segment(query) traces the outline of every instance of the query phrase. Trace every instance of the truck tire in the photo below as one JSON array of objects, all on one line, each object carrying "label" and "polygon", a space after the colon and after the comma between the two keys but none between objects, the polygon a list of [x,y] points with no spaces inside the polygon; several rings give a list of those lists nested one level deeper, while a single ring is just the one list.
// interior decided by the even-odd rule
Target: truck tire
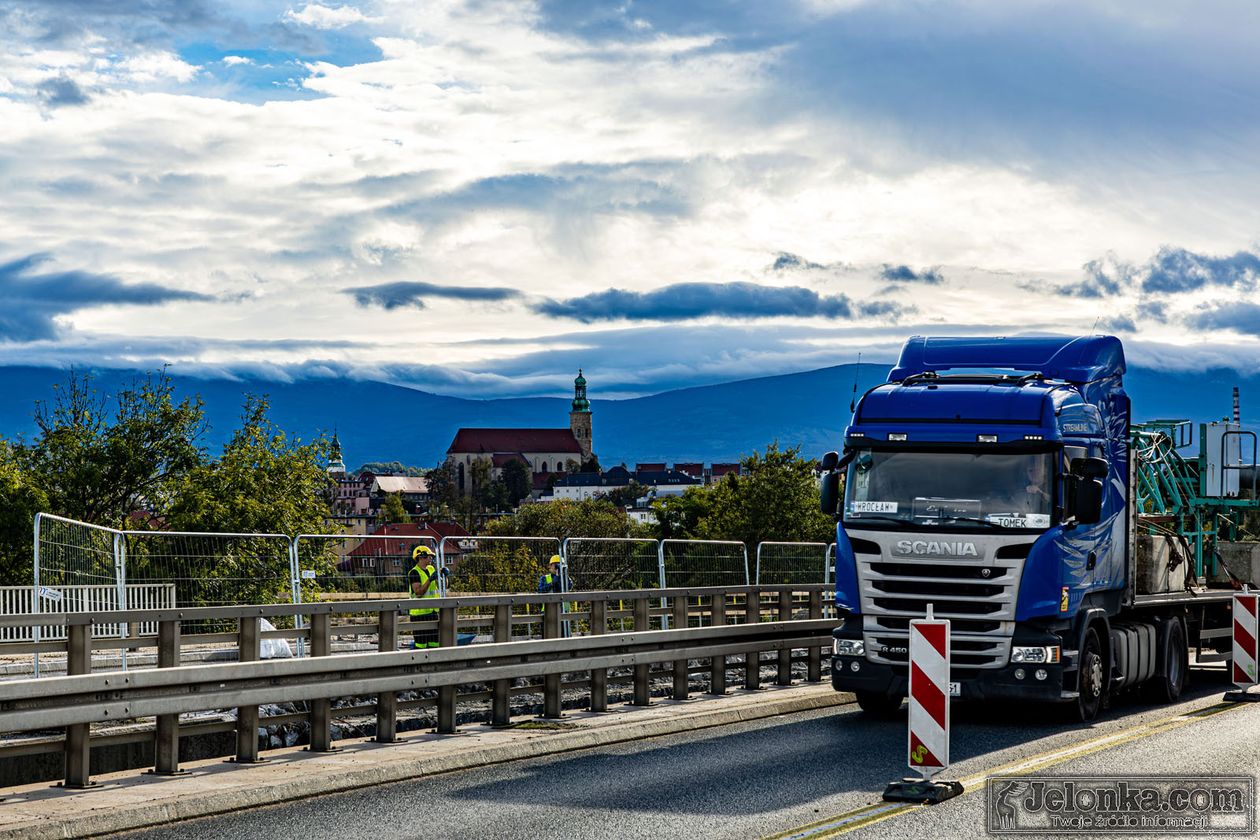
[{"label": "truck tire", "polygon": [[1085,632],[1079,660],[1077,686],[1078,695],[1074,708],[1074,717],[1081,722],[1089,722],[1096,718],[1102,705],[1106,689],[1107,671],[1100,642],[1095,628],[1091,627]]},{"label": "truck tire", "polygon": [[1161,658],[1157,674],[1143,686],[1143,693],[1149,701],[1165,704],[1174,703],[1179,699],[1187,679],[1189,664],[1189,653],[1184,628],[1179,617],[1165,620],[1160,628],[1161,632],[1159,651]]},{"label": "truck tire", "polygon": [[899,696],[891,697],[882,692],[872,691],[856,691],[855,694],[857,702],[862,711],[868,715],[881,718],[893,718],[900,712],[903,698]]}]

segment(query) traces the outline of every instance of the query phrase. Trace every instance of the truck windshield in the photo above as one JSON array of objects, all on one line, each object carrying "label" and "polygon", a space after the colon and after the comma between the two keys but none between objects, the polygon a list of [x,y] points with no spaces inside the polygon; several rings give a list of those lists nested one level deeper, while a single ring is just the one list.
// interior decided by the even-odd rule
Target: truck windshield
[{"label": "truck windshield", "polygon": [[947,452],[895,451],[864,449],[858,451],[848,467],[843,518],[848,525],[865,521],[884,527],[900,522],[935,528],[967,528],[986,527],[1041,530],[1049,527],[1055,503],[1052,453]]}]

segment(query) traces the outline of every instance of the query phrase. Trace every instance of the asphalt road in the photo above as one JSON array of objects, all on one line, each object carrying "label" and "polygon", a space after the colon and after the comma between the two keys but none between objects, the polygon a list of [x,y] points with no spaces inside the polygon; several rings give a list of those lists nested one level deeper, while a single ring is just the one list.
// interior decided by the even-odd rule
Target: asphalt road
[{"label": "asphalt road", "polygon": [[[850,706],[841,711],[814,712],[532,761],[495,766],[186,823],[127,836],[151,840],[185,838],[299,837],[309,839],[485,837],[490,838],[625,838],[763,837],[834,819],[879,802],[884,784],[904,774],[905,721],[872,721]],[[969,838],[984,834],[984,775],[1013,762],[1035,760],[1041,773],[1186,774],[1260,774],[1260,704],[1248,704],[1203,717],[1174,719],[1215,705],[1227,685],[1199,676],[1178,706],[1154,706],[1123,699],[1090,727],[1063,724],[1049,708],[956,706],[950,776],[973,780],[964,796],[930,808],[915,806],[862,826],[842,822],[810,837],[833,836],[837,830],[861,838]],[[1054,758],[1053,752],[1084,745],[1091,752]],[[1096,743],[1110,737],[1121,743]]]}]

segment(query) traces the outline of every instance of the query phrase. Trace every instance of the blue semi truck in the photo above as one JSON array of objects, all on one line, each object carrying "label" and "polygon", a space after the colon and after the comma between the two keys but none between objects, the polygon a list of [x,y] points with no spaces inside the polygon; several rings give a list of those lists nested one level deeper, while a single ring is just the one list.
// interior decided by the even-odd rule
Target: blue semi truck
[{"label": "blue semi truck", "polygon": [[[1123,387],[1125,364],[1122,344],[1113,336],[1073,338],[909,338],[887,381],[862,395],[844,437],[843,449],[823,458],[822,509],[838,517],[835,557],[836,604],[843,623],[834,631],[833,687],[854,693],[865,712],[888,715],[900,707],[907,690],[908,623],[933,605],[935,615],[952,620],[951,695],[965,699],[1061,702],[1080,720],[1091,720],[1115,692],[1137,686],[1165,703],[1178,699],[1187,676],[1190,650],[1227,634],[1229,591],[1189,577],[1147,587],[1139,573],[1129,399]],[[1176,540],[1143,534],[1146,555],[1177,556]]]}]

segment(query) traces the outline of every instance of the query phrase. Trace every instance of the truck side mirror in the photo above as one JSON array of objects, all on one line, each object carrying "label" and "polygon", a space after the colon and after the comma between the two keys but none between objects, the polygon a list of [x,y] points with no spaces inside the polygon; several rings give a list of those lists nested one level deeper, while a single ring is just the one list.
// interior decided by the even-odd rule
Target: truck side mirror
[{"label": "truck side mirror", "polygon": [[1072,475],[1090,479],[1105,479],[1109,471],[1108,463],[1105,459],[1094,457],[1074,458],[1070,461],[1069,470]]},{"label": "truck side mirror", "polygon": [[1072,514],[1078,523],[1084,525],[1096,524],[1101,519],[1103,491],[1103,484],[1101,480],[1094,478],[1076,477],[1073,497]]},{"label": "truck side mirror", "polygon": [[831,472],[835,469],[839,461],[839,454],[835,451],[829,451],[822,456],[821,463],[821,469],[826,472]]},{"label": "truck side mirror", "polygon": [[822,512],[831,516],[836,516],[838,512],[839,502],[840,474],[836,472],[828,472],[823,476],[820,491],[821,503],[820,505]]}]

